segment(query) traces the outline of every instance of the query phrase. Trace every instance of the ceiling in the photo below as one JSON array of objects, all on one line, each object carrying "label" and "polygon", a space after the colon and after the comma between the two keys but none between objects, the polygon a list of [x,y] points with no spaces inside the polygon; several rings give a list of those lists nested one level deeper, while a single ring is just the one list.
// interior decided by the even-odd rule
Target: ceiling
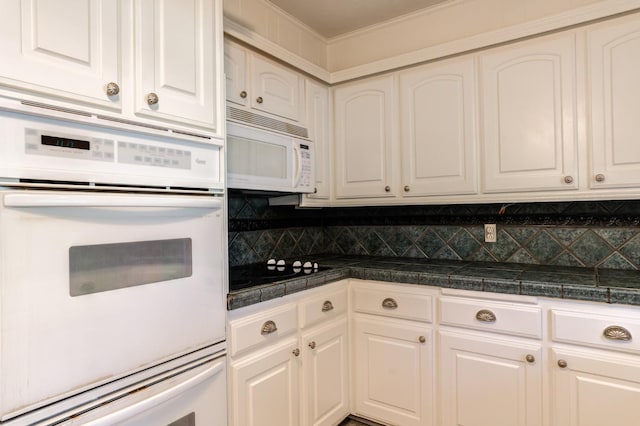
[{"label": "ceiling", "polygon": [[296,18],[323,36],[330,38],[397,17],[447,1],[448,0],[269,0],[269,1]]}]

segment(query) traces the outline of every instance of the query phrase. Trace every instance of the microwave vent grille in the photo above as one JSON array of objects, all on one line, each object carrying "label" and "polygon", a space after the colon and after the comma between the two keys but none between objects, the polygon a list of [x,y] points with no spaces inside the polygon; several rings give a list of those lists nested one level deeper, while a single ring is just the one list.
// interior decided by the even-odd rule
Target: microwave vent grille
[{"label": "microwave vent grille", "polygon": [[252,125],[298,137],[304,138],[308,138],[308,131],[306,128],[254,113],[237,108],[227,106],[227,118],[242,123]]}]

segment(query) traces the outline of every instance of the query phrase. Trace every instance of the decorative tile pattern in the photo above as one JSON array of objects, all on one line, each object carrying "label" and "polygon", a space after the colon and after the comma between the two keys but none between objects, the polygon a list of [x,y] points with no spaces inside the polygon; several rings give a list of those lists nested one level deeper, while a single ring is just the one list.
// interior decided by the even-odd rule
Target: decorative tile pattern
[{"label": "decorative tile pattern", "polygon": [[[627,270],[640,270],[640,200],[595,202],[529,203],[506,205],[506,214],[498,214],[501,204],[434,206],[405,206],[353,208],[298,209],[293,206],[269,206],[267,197],[260,195],[248,195],[235,191],[229,191],[229,261],[231,266],[265,261],[270,258],[287,258],[321,254],[364,255],[426,259],[459,260],[481,262],[498,262]],[[498,223],[498,242],[484,243],[483,223]]]}]

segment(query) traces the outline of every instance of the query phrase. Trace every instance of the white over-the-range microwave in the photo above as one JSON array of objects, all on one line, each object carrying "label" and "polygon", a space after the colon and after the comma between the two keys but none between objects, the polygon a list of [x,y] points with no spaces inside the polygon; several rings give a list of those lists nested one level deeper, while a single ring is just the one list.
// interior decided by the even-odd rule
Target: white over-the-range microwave
[{"label": "white over-the-range microwave", "polygon": [[313,193],[315,188],[314,157],[314,145],[312,141],[255,127],[228,121],[227,126],[227,184],[229,188],[292,193]]}]

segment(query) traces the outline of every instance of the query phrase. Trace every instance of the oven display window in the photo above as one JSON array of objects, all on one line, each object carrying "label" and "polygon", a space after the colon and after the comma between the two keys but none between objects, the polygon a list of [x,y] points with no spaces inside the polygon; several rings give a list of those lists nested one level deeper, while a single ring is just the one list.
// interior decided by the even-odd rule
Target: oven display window
[{"label": "oven display window", "polygon": [[70,295],[73,297],[114,290],[141,285],[189,277],[192,273],[192,242],[190,238],[179,239],[159,240],[79,246],[74,246],[69,249]]},{"label": "oven display window", "polygon": [[41,144],[43,145],[59,147],[64,148],[68,148],[84,150],[90,150],[90,142],[86,140],[71,139],[67,138],[52,136],[45,135],[41,135]]}]

